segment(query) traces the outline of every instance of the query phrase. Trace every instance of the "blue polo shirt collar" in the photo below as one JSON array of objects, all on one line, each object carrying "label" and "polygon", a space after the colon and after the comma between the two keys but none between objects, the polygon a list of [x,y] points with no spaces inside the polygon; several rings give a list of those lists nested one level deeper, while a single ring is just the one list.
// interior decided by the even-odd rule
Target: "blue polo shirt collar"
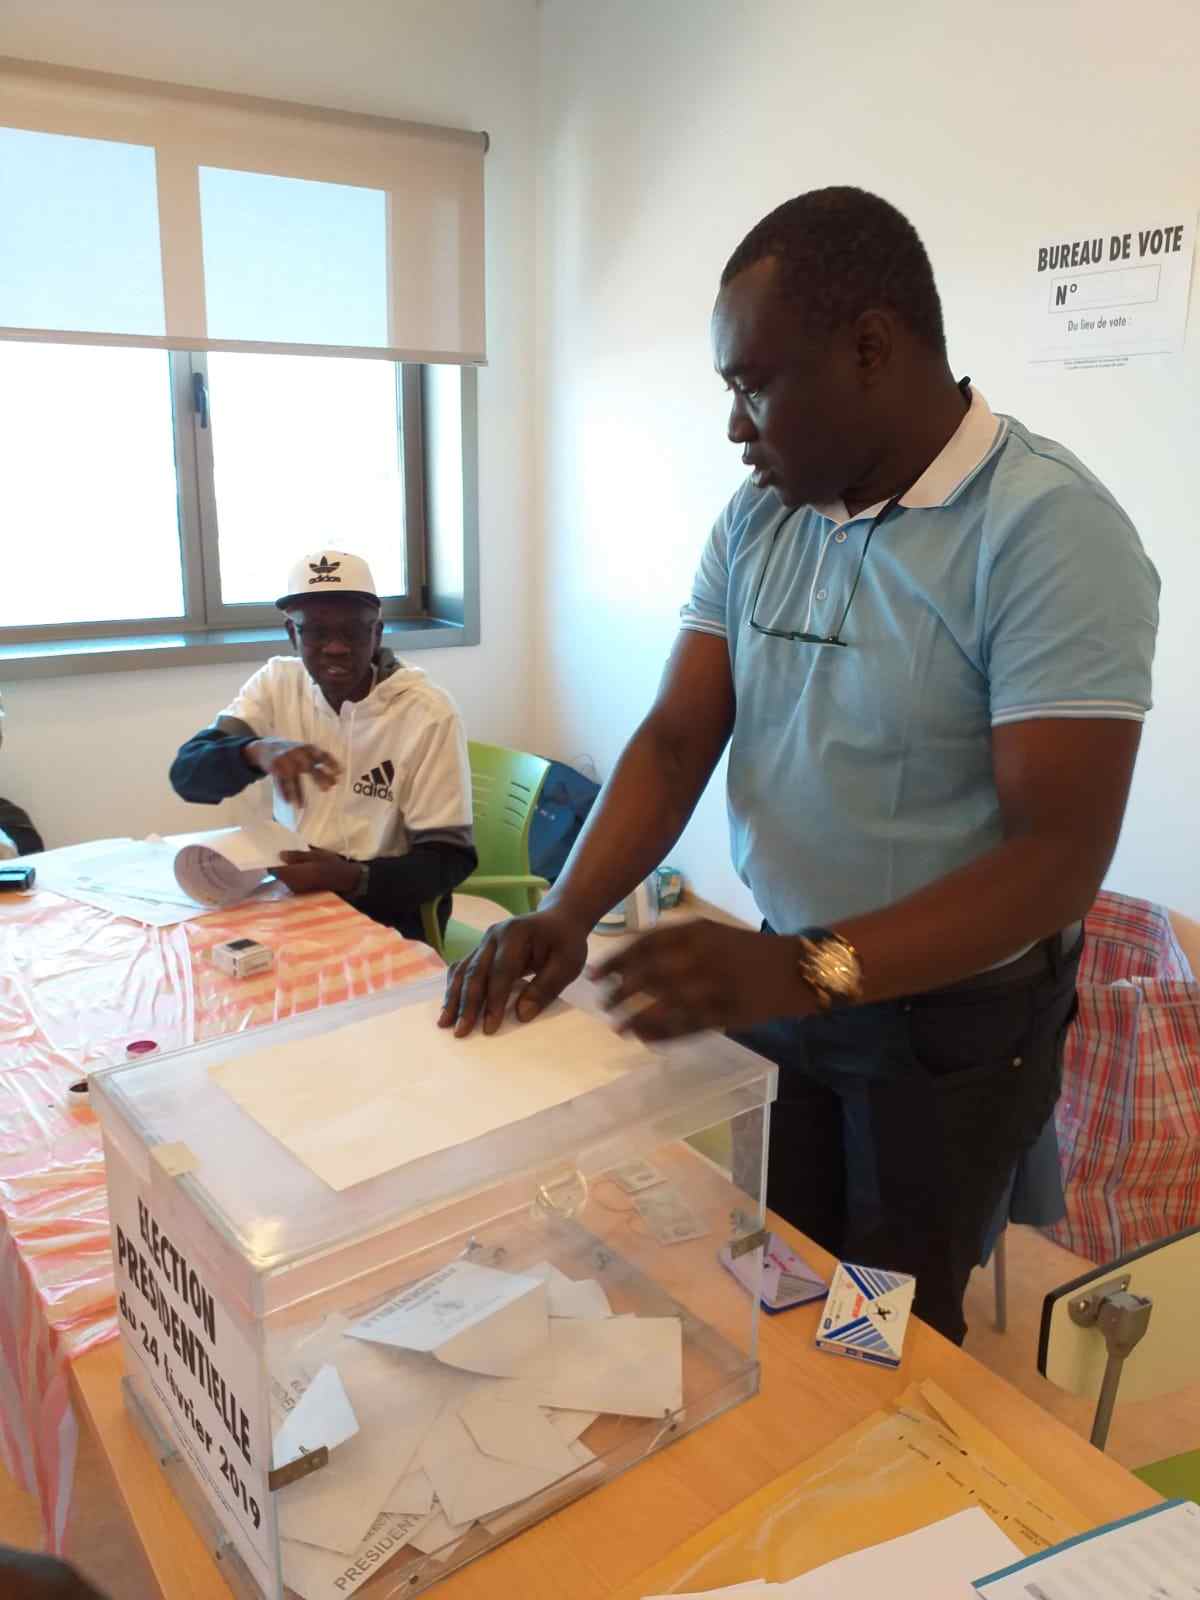
[{"label": "blue polo shirt collar", "polygon": [[[951,505],[983,466],[1002,446],[1008,430],[1007,419],[996,417],[980,391],[972,387],[970,405],[961,423],[942,450],[900,500],[901,507],[932,508]],[[887,501],[864,508],[851,519],[842,501],[812,507],[819,515],[839,525],[876,517]]]}]

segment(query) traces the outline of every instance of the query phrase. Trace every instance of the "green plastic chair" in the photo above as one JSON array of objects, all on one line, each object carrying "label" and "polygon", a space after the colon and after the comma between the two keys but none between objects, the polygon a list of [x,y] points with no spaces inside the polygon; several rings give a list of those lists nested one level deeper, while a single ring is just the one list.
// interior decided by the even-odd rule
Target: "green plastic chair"
[{"label": "green plastic chair", "polygon": [[[534,911],[550,883],[529,871],[529,836],[533,815],[550,763],[541,757],[471,740],[468,747],[471,770],[474,836],[480,866],[460,887],[460,892],[479,895],[495,901],[513,916]],[[451,917],[442,935],[438,913],[439,901],[422,905],[422,925],[426,940],[450,965],[470,954],[482,939],[482,932]]]}]

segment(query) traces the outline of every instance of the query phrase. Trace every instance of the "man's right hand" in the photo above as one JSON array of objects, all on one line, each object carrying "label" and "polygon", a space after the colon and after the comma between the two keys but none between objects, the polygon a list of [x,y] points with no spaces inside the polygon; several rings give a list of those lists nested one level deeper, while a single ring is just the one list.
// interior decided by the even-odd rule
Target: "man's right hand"
[{"label": "man's right hand", "polygon": [[514,1011],[519,1021],[530,1022],[571,982],[580,975],[586,963],[588,929],[555,907],[507,920],[489,929],[477,950],[450,969],[439,1026],[454,1029],[455,1037],[467,1037],[481,1020],[484,1034],[495,1033],[502,1021],[511,994],[525,976],[532,979],[521,991]]},{"label": "man's right hand", "polygon": [[340,763],[330,754],[315,745],[277,738],[257,739],[244,747],[244,758],[250,766],[272,777],[283,800],[290,806],[302,805],[301,777],[310,776],[320,789],[327,790],[333,786],[342,771]]}]

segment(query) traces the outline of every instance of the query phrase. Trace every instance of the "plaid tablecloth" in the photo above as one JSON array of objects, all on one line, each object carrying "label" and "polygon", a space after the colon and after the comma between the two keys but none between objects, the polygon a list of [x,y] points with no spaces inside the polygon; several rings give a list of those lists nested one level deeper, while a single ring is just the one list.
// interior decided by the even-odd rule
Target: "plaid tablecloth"
[{"label": "plaid tablecloth", "polygon": [[[70,1500],[77,1436],[65,1364],[117,1332],[100,1125],[83,1098],[68,1091],[85,1070],[123,1059],[128,1041],[148,1037],[162,1049],[176,1048],[436,974],[444,965],[432,951],[368,920],[332,894],[293,897],[277,886],[260,899],[168,929],[153,929],[44,892],[0,901],[0,1452],[9,1472],[40,1500],[49,1549],[62,1551]],[[258,939],[276,953],[272,972],[235,982],[207,959],[212,945],[241,935]]]}]

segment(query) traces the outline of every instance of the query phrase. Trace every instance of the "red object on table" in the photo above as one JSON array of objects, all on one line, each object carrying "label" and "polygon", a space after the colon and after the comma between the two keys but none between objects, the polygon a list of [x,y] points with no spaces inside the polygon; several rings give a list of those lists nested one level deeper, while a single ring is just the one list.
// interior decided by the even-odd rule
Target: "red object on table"
[{"label": "red object on table", "polygon": [[[152,928],[43,891],[0,904],[0,1457],[14,1477],[40,1500],[49,1549],[62,1552],[77,1441],[65,1363],[117,1333],[101,1128],[84,1095],[69,1093],[80,1074],[125,1059],[130,1041],[153,1040],[160,1053],[434,975],[445,967],[434,951],[366,918],[331,893],[294,897],[277,887],[262,898],[167,929]],[[251,937],[274,951],[274,968],[249,979],[233,979],[208,959],[213,945],[238,937]]]}]

